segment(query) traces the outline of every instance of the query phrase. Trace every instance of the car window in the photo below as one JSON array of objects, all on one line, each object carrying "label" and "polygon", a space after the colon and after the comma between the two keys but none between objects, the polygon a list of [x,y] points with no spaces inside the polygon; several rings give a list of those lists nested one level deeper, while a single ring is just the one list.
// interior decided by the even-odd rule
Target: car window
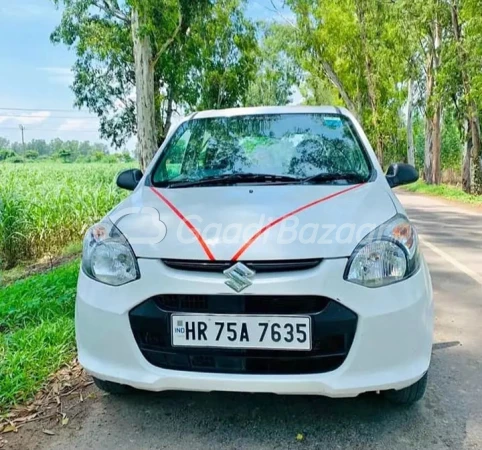
[{"label": "car window", "polygon": [[329,174],[345,173],[356,174],[368,178],[371,170],[367,155],[359,143],[352,126],[348,119],[341,115],[323,114],[281,114],[279,115],[259,115],[197,119],[185,122],[176,132],[164,150],[152,178],[154,183],[159,183],[177,180],[199,180],[207,177],[235,173],[254,173],[280,175],[288,175],[301,178],[323,173]]}]

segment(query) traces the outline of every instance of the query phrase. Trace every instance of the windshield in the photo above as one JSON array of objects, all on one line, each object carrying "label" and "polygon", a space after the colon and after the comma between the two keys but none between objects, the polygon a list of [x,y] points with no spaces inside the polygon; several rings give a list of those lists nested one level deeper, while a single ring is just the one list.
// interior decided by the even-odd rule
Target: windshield
[{"label": "windshield", "polygon": [[185,122],[178,128],[162,153],[152,177],[153,185],[174,185],[178,182],[196,181],[241,174],[257,174],[290,177],[294,180],[323,175],[336,175],[332,180],[336,180],[336,176],[351,175],[347,182],[353,182],[353,175],[365,181],[370,177],[371,169],[368,157],[361,146],[350,121],[344,116],[332,114],[273,114],[195,119]]}]

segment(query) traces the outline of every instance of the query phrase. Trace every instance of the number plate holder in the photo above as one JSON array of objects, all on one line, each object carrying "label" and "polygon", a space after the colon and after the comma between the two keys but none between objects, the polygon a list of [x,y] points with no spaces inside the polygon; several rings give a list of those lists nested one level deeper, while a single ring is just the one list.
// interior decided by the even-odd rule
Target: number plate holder
[{"label": "number plate holder", "polygon": [[171,315],[171,343],[173,347],[222,348],[310,351],[312,346],[311,316],[272,316],[268,315],[190,314],[177,313]]}]

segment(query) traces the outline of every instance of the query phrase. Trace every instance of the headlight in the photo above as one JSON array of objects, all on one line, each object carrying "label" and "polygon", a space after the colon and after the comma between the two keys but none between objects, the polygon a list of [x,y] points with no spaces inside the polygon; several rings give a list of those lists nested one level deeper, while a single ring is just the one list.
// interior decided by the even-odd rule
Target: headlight
[{"label": "headlight", "polygon": [[109,285],[119,286],[139,278],[139,272],[135,256],[129,244],[123,235],[108,219],[95,225],[88,230],[84,239],[83,245],[82,266],[83,270],[89,277]]},{"label": "headlight", "polygon": [[418,269],[420,262],[418,247],[418,239],[416,231],[405,216],[399,214],[368,234],[357,246],[349,260],[346,268],[344,279],[368,287],[378,287],[388,285],[410,277]]}]

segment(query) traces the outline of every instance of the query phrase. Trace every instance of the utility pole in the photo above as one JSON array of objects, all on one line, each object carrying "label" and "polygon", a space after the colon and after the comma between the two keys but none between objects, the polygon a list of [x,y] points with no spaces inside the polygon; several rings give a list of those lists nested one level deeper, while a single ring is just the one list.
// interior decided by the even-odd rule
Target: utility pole
[{"label": "utility pole", "polygon": [[25,127],[21,124],[20,123],[19,127],[21,131],[22,143],[22,147],[24,155],[25,153],[25,148],[24,133]]}]

